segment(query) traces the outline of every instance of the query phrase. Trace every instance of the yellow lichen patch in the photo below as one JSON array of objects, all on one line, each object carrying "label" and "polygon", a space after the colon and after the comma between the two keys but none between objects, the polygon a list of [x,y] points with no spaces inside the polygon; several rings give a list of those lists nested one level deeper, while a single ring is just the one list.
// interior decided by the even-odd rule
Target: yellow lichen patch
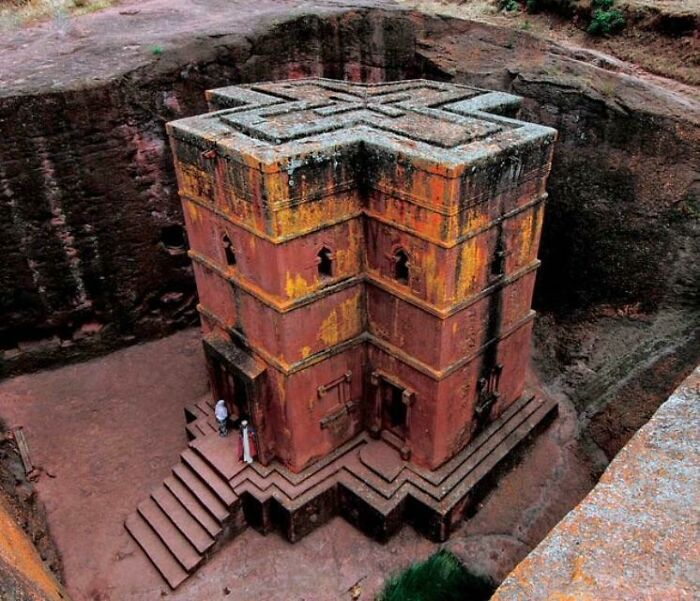
[{"label": "yellow lichen patch", "polygon": [[302,357],[303,358],[307,358],[311,353],[312,348],[308,346],[304,346],[301,351]]},{"label": "yellow lichen patch", "polygon": [[421,204],[437,208],[444,208],[449,200],[457,199],[457,184],[459,180],[454,178],[446,178],[440,175],[428,173],[421,170],[415,170],[410,181],[411,185],[410,194],[420,202]]},{"label": "yellow lichen patch", "polygon": [[522,236],[520,246],[520,265],[525,265],[536,259],[537,252],[537,247],[540,236],[544,213],[541,207],[537,207],[531,212],[529,212],[527,217],[524,221],[521,230]]},{"label": "yellow lichen patch", "polygon": [[353,296],[347,299],[334,308],[322,323],[319,334],[319,339],[326,345],[332,345],[348,339],[359,332],[361,323],[360,304],[360,293],[356,292]]},{"label": "yellow lichen patch", "polygon": [[457,275],[457,298],[464,298],[476,291],[478,275],[484,271],[487,263],[486,250],[484,246],[483,237],[478,236],[468,239],[461,247],[461,259],[459,272]]},{"label": "yellow lichen patch", "polygon": [[179,177],[181,193],[200,199],[209,200],[213,195],[211,181],[208,174],[195,166],[180,162],[177,166],[177,170]]},{"label": "yellow lichen patch", "polygon": [[341,276],[345,276],[359,272],[360,246],[363,239],[362,229],[358,220],[352,220],[349,224],[348,241],[348,246],[343,249],[338,249],[335,253],[336,271],[334,275]]},{"label": "yellow lichen patch", "polygon": [[26,581],[35,591],[43,593],[41,598],[50,601],[69,600],[66,594],[43,563],[36,549],[7,511],[4,504],[0,500],[0,564],[5,563],[11,571],[19,575],[20,579]]},{"label": "yellow lichen patch", "polygon": [[201,221],[201,216],[199,207],[195,203],[191,202],[184,202],[187,212],[188,216],[192,223],[197,223]]},{"label": "yellow lichen patch", "polygon": [[324,225],[341,220],[359,212],[361,204],[356,193],[321,198],[277,210],[273,219],[273,227],[275,236],[288,236],[314,230]]},{"label": "yellow lichen patch", "polygon": [[286,172],[279,172],[277,173],[268,175],[265,179],[265,188],[267,195],[267,201],[271,204],[282,202],[289,199],[289,179]]},{"label": "yellow lichen patch", "polygon": [[285,281],[285,292],[289,298],[296,298],[304,295],[313,290],[313,285],[306,281],[300,273],[292,274],[287,271]]},{"label": "yellow lichen patch", "polygon": [[292,208],[286,208],[278,212],[276,218],[276,226],[277,234],[282,235],[289,235],[309,230],[321,223],[328,221],[328,216],[320,202],[315,201],[302,204]]},{"label": "yellow lichen patch", "polygon": [[488,212],[486,203],[482,203],[467,210],[462,226],[461,230],[458,234],[463,235],[473,232],[479,231],[485,228],[492,220]]},{"label": "yellow lichen patch", "polygon": [[581,582],[586,584],[590,586],[595,584],[595,579],[591,575],[587,574],[584,568],[585,559],[580,556],[575,558],[572,572],[571,581],[574,582]]},{"label": "yellow lichen patch", "polygon": [[422,270],[425,274],[426,294],[428,301],[435,303],[440,303],[445,300],[446,292],[445,287],[446,279],[442,269],[442,266],[438,260],[438,248],[431,244],[426,252],[421,253],[422,255],[421,266]]}]

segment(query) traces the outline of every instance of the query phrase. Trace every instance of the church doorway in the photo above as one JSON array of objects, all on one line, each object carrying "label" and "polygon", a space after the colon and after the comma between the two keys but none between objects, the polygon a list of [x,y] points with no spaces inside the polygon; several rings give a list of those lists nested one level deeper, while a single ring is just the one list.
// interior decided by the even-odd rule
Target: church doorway
[{"label": "church doorway", "polygon": [[381,384],[382,410],[382,428],[390,432],[403,440],[406,438],[407,414],[407,406],[404,400],[404,389],[386,380],[382,379]]},{"label": "church doorway", "polygon": [[222,399],[226,402],[229,412],[232,427],[238,427],[239,421],[246,418],[250,424],[251,418],[250,404],[246,386],[242,377],[229,369],[221,362],[214,359],[210,361],[210,368],[212,372],[213,394],[215,400]]}]

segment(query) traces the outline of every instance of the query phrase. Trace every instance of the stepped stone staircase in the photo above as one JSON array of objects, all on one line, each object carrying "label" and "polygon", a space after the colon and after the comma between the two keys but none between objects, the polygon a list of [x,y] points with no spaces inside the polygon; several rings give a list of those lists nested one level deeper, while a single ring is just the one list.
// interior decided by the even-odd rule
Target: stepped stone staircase
[{"label": "stepped stone staircase", "polygon": [[512,451],[526,441],[556,414],[556,401],[525,395],[492,423],[455,457],[435,471],[424,470],[401,459],[399,442],[388,436],[376,440],[363,433],[300,473],[292,473],[276,460],[266,467],[256,463],[247,466],[237,458],[237,437],[235,433],[225,438],[218,436],[211,402],[203,399],[186,409],[188,444],[171,474],[124,522],[127,529],[171,587],[176,588],[225,542],[249,525],[265,533],[277,527],[292,543],[338,514],[378,539],[385,540],[407,522],[432,539],[444,540],[491,485],[496,468],[513,456]]},{"label": "stepped stone staircase", "polygon": [[[173,467],[171,475],[139,505],[136,512],[126,519],[125,527],[171,587],[175,588],[182,582],[225,540],[245,527],[240,500],[228,483],[195,448],[190,446],[180,454],[180,462]],[[186,409],[187,424],[186,429],[190,441],[209,435],[219,439],[212,404],[206,400],[201,400]],[[238,467],[243,468],[246,464],[240,463]]]}]

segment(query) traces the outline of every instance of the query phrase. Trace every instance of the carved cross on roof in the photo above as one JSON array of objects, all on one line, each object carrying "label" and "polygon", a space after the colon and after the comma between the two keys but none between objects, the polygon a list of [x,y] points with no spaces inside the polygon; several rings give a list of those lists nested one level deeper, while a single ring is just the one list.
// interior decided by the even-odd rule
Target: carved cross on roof
[{"label": "carved cross on roof", "polygon": [[376,84],[353,83],[319,78],[311,78],[223,88],[208,91],[208,99],[215,112],[170,123],[172,135],[185,139],[214,142],[224,156],[227,148],[235,148],[236,157],[246,156],[271,166],[283,160],[356,143],[372,144],[393,154],[401,152],[433,162],[447,169],[460,167],[507,148],[515,148],[529,142],[554,138],[554,130],[513,119],[521,103],[521,98],[506,93],[487,91],[463,85],[423,80],[414,80]]}]

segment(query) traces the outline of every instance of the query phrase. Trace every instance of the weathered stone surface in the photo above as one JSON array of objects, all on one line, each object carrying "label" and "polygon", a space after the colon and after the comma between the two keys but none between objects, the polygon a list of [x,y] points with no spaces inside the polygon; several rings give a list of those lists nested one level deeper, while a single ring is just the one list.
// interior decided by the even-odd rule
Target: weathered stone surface
[{"label": "weathered stone surface", "polygon": [[700,594],[700,550],[698,546],[698,523],[700,516],[700,367],[683,383],[615,458],[593,491],[553,529],[545,539],[505,580],[492,599],[499,601],[554,599],[599,600],[604,599],[628,600],[647,599],[659,601],[697,599]]},{"label": "weathered stone surface", "polygon": [[37,550],[20,526],[15,521],[0,495],[0,599],[11,601],[70,601],[67,594],[43,562]]},{"label": "weathered stone surface", "polygon": [[[204,335],[210,345],[226,345],[239,355],[246,351],[267,368],[265,375],[249,385],[240,360],[226,358],[226,348],[210,358],[214,399],[225,399],[234,414],[248,416],[256,430],[260,460],[265,466],[274,456],[296,472],[341,446],[366,427],[377,436],[384,429],[397,438],[404,458],[433,470],[457,454],[478,430],[503,413],[523,392],[532,323],[531,299],[555,130],[515,119],[521,99],[508,94],[425,80],[365,85],[321,78],[303,79],[229,87],[207,92],[216,111],[168,123],[197,284]],[[328,253],[326,272],[321,271],[320,255]]]},{"label": "weathered stone surface", "polygon": [[[496,472],[547,424],[558,404],[525,390],[534,312],[530,309],[544,204],[556,130],[515,119],[521,99],[508,94],[425,80],[363,84],[323,78],[305,78],[209,90],[212,112],[167,123],[197,284],[211,395],[188,410],[188,433],[196,437],[172,472],[200,500],[190,513],[193,521],[202,509],[217,517],[222,527],[205,540],[188,539],[175,525],[182,513],[147,501],[124,524],[173,589],[180,585],[229,533],[228,523],[249,524],[265,534],[275,525],[294,543],[338,513],[376,538],[389,538],[406,522],[432,538],[444,540],[496,480]],[[231,423],[247,423],[255,432],[255,458],[232,464],[240,437],[220,435],[212,419],[213,403],[224,405]],[[247,426],[242,428],[243,447],[248,454]],[[162,492],[174,492],[166,479]]]}]

